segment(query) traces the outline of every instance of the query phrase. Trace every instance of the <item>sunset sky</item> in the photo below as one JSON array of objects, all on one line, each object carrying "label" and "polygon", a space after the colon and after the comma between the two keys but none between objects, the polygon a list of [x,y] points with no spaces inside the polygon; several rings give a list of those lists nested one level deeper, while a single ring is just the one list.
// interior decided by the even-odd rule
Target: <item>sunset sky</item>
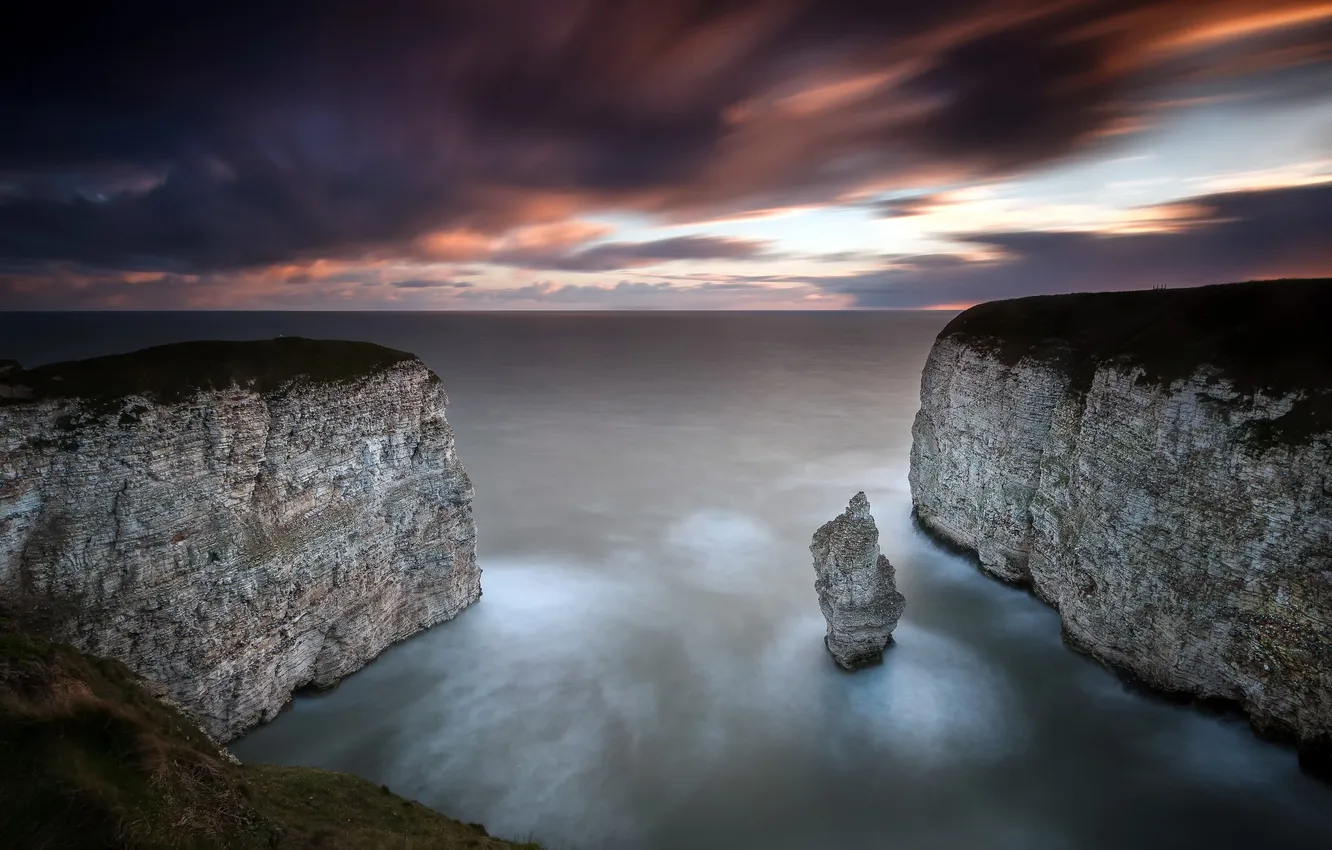
[{"label": "sunset sky", "polygon": [[1019,294],[1187,285],[1279,276],[1332,276],[1332,3],[1312,0],[881,0],[875,3],[828,0],[398,0],[259,3],[102,4],[95,16],[79,16],[55,3],[34,4],[0,35],[0,309],[700,309],[953,308]]}]

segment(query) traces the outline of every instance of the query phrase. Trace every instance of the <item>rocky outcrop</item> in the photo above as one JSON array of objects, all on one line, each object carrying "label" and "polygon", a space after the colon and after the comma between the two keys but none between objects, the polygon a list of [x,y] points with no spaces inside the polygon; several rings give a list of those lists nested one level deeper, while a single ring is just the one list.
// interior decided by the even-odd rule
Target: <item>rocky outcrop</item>
[{"label": "rocky outcrop", "polygon": [[12,392],[0,400],[0,596],[11,605],[47,611],[58,636],[86,651],[119,659],[198,716],[211,736],[225,740],[276,714],[298,687],[328,685],[362,666],[389,645],[455,615],[480,596],[470,482],[456,454],[440,380],[415,357],[371,344],[288,339],[248,343],[189,343],[2,375]]},{"label": "rocky outcrop", "polygon": [[828,627],[824,642],[839,666],[851,670],[878,663],[905,606],[905,599],[896,589],[894,568],[886,557],[880,554],[877,530],[866,495],[860,491],[852,498],[846,511],[816,530],[810,547],[816,575],[815,587]]},{"label": "rocky outcrop", "polygon": [[1047,297],[983,304],[960,315],[942,331],[927,361],[913,433],[910,481],[916,516],[924,528],[976,554],[983,569],[1005,580],[1026,583],[1059,610],[1069,642],[1161,689],[1239,703],[1261,731],[1296,737],[1307,764],[1319,765],[1332,739],[1332,375],[1332,340],[1323,324],[1332,312],[1332,281],[1282,281],[1185,290]]}]

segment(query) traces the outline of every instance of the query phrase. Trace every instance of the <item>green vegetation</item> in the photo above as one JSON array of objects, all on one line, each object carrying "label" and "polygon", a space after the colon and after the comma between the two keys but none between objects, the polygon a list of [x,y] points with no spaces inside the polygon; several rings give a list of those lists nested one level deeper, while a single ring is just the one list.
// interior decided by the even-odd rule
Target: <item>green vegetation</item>
[{"label": "green vegetation", "polygon": [[39,639],[0,615],[0,846],[17,850],[207,850],[275,848],[344,848],[348,850],[540,849],[534,844],[517,845],[487,836],[483,828],[454,821],[360,778],[316,769],[237,764],[224,756],[186,715],[150,695],[143,681],[118,662],[87,656],[70,647]]},{"label": "green vegetation", "polygon": [[3,382],[32,390],[29,398],[18,399],[0,398],[0,404],[20,404],[40,398],[69,398],[81,400],[85,416],[119,414],[121,424],[132,425],[142,410],[123,411],[119,400],[137,394],[165,403],[183,400],[199,390],[247,386],[261,393],[274,391],[294,381],[313,383],[337,383],[353,381],[403,362],[415,360],[414,355],[370,343],[283,337],[264,341],[198,341],[158,346],[130,353],[51,364],[24,371],[12,369],[3,374]]},{"label": "green vegetation", "polygon": [[1193,374],[1202,366],[1211,366],[1240,393],[1302,394],[1302,400],[1284,417],[1251,429],[1250,442],[1259,449],[1279,444],[1301,444],[1332,430],[1332,340],[1328,322],[1332,312],[1332,279],[1246,282],[1196,288],[1028,297],[980,304],[960,314],[941,331],[940,338],[955,337],[971,346],[984,348],[1012,366],[1027,356],[1060,363],[1071,372],[1073,391],[1086,391],[1098,366],[1112,363],[1142,370],[1141,382],[1163,386]]}]

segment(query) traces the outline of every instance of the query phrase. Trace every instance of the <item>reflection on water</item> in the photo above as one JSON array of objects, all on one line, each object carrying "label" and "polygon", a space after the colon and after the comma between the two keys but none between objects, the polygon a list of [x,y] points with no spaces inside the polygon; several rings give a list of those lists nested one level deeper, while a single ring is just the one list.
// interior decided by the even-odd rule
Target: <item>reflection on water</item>
[{"label": "reflection on water", "polygon": [[[164,316],[2,318],[0,333],[28,363],[190,337],[263,337],[281,333],[370,339],[418,352],[443,375],[461,452],[476,485],[484,598],[456,620],[394,648],[328,695],[298,697],[293,710],[234,744],[239,757],[351,770],[503,835],[538,838],[553,848],[1014,848],[1324,848],[1332,846],[1332,789],[1299,775],[1291,751],[1256,740],[1243,725],[1129,693],[1108,673],[1060,644],[1056,614],[1026,594],[980,576],[971,564],[932,545],[911,527],[905,468],[923,358],[946,316],[913,314],[537,316],[215,314]],[[808,545],[813,529],[842,510],[857,489],[867,491],[908,606],[884,665],[852,675],[837,670],[825,652]]]}]

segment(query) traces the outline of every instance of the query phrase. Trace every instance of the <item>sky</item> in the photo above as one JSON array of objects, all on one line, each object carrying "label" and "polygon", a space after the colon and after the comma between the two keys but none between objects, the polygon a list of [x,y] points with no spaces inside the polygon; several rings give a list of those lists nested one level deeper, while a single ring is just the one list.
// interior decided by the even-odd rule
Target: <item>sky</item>
[{"label": "sky", "polygon": [[129,0],[76,15],[57,3],[31,4],[0,37],[0,309],[949,309],[1019,295],[1332,275],[1332,1],[1297,0],[421,0],[145,3]]}]

